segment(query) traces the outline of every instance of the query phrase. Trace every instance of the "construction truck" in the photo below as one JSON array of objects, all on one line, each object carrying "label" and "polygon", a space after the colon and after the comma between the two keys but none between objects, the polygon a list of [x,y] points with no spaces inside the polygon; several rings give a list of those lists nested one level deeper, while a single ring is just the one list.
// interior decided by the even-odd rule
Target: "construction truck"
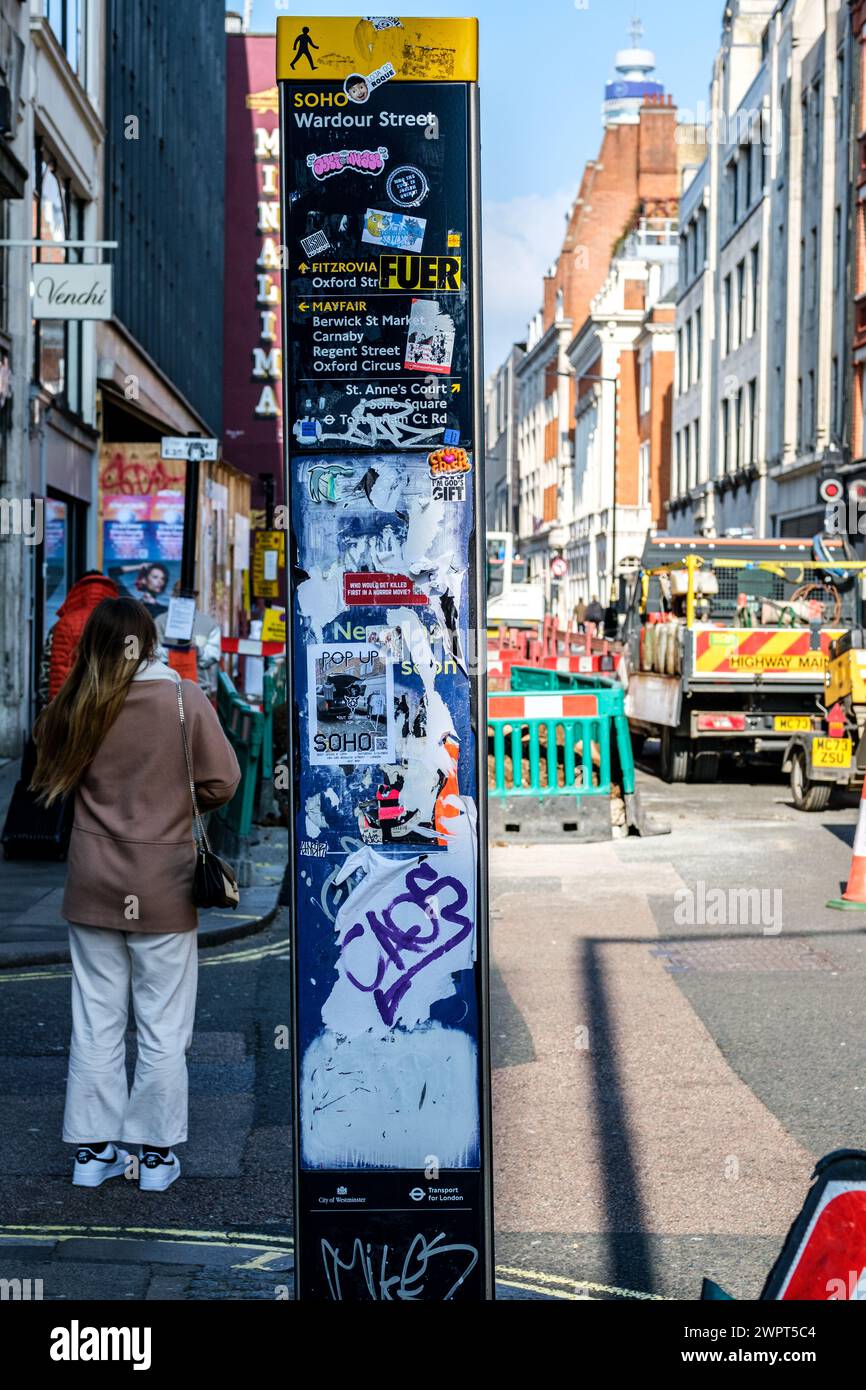
[{"label": "construction truck", "polygon": [[776,540],[651,537],[636,572],[628,581],[623,654],[627,715],[636,743],[651,735],[661,739],[661,771],[667,781],[714,780],[723,753],[791,756],[790,738],[818,727],[825,712],[825,676],[830,643],[861,622],[863,563],[854,561],[846,538],[835,536]]},{"label": "construction truck", "polygon": [[849,791],[861,789],[866,765],[866,631],[853,627],[830,644],[824,680],[823,705],[809,728],[795,733],[787,744],[783,758],[783,770],[789,773],[792,798],[798,809],[809,812],[825,810],[835,786]]}]

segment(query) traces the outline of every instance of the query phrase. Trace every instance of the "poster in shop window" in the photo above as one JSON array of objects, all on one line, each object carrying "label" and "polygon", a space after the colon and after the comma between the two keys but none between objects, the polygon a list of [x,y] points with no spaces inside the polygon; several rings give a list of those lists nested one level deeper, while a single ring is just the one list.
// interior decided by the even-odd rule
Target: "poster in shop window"
[{"label": "poster in shop window", "polygon": [[486,740],[475,639],[484,624],[477,552],[482,515],[477,168],[476,23],[468,20],[291,18],[278,20],[282,169],[286,480],[289,503],[289,653],[294,700],[289,752],[296,774],[290,813],[293,866],[292,936],[294,964],[296,1297],[327,1301],[472,1301],[492,1296],[485,830]]}]

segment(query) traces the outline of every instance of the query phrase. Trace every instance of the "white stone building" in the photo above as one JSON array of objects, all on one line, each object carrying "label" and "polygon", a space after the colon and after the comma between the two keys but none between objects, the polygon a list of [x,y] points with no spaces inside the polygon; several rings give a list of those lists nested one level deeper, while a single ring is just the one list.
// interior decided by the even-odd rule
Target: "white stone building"
[{"label": "white stone building", "polygon": [[672,534],[808,535],[821,527],[823,512],[818,496],[819,477],[837,464],[846,431],[846,328],[848,317],[847,236],[849,205],[850,28],[845,0],[736,0],[726,7],[722,43],[714,64],[706,123],[707,157],[681,198],[680,255],[671,501],[667,527]]}]

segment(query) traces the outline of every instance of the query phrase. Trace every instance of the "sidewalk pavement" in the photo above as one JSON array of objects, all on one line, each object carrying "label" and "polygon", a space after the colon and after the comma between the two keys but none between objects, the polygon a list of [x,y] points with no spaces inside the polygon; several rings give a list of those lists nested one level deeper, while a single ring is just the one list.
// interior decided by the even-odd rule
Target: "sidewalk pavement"
[{"label": "sidewalk pavement", "polygon": [[[67,865],[45,861],[6,860],[0,856],[0,969],[28,965],[43,965],[69,962],[68,925],[60,913]],[[201,911],[198,938],[200,948],[216,946],[261,930],[276,914],[287,855],[287,830],[283,827],[255,827],[256,839],[251,848],[254,884],[241,889],[238,908]],[[0,823],[2,827],[21,764],[16,760],[0,761]]]}]

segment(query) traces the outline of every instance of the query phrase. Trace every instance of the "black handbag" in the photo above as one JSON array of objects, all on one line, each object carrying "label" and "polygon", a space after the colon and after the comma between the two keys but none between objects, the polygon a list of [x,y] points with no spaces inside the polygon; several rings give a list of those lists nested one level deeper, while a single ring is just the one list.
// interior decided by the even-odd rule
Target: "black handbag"
[{"label": "black handbag", "polygon": [[29,785],[36,767],[36,748],[31,734],[26,744],[22,758],[21,775],[13,791],[2,832],[2,845],[5,859],[52,860],[62,862],[67,858],[74,817],[74,792],[57,800],[48,808],[40,803]]},{"label": "black handbag", "polygon": [[194,822],[198,827],[198,837],[196,845],[196,862],[193,881],[193,901],[199,908],[237,908],[239,901],[239,888],[233,868],[212,851],[198,806],[184,714],[180,678],[176,686],[183,744],[194,814]]}]

